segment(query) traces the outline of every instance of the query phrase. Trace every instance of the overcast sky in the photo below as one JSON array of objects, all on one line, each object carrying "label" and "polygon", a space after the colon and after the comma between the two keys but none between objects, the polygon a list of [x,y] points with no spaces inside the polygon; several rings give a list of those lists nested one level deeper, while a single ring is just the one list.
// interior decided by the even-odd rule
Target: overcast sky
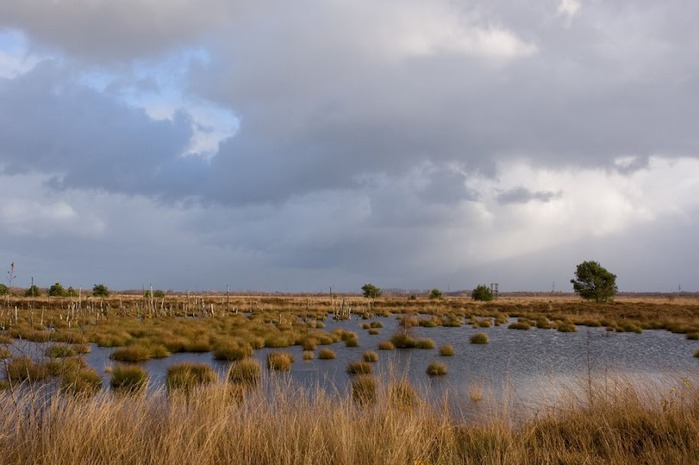
[{"label": "overcast sky", "polygon": [[0,4],[0,270],[16,262],[16,286],[61,284],[84,288],[103,282],[113,289],[153,288],[184,290],[223,289],[285,291],[357,291],[367,281],[384,288],[469,289],[480,283],[500,282],[500,290],[572,290],[569,282],[579,262],[594,259],[616,274],[621,291],[699,290],[699,30],[699,2],[688,0],[471,0],[4,0]]}]

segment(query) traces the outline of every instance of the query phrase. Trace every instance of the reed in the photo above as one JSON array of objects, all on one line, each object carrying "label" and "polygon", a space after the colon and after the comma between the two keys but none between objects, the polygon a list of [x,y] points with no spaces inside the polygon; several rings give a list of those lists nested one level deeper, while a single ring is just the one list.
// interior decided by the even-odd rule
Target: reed
[{"label": "reed", "polygon": [[597,392],[596,401],[591,404],[586,397],[571,395],[546,408],[520,416],[474,406],[465,419],[437,403],[415,401],[402,408],[397,384],[385,385],[368,374],[353,377],[349,396],[329,395],[323,391],[307,390],[285,384],[270,384],[270,395],[258,390],[233,400],[225,382],[208,385],[186,403],[169,401],[164,391],[142,396],[112,396],[106,391],[90,397],[53,395],[21,396],[9,389],[0,393],[0,455],[3,465],[28,465],[70,464],[139,465],[248,463],[301,465],[306,464],[454,464],[477,465],[528,464],[652,464],[683,465],[696,463],[699,456],[699,395],[694,379],[678,383],[665,381],[665,385],[614,384]]}]

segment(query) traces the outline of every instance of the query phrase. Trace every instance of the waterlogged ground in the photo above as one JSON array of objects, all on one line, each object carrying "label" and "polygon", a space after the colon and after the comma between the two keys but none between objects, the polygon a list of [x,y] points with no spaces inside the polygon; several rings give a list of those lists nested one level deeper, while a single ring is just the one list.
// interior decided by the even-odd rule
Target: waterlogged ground
[{"label": "waterlogged ground", "polygon": [[[284,351],[292,353],[295,359],[290,372],[269,374],[312,389],[319,387],[334,392],[347,393],[350,376],[346,372],[348,363],[360,360],[365,350],[375,350],[380,357],[373,370],[380,378],[387,381],[406,378],[424,393],[437,399],[447,394],[467,397],[479,392],[485,397],[501,398],[505,395],[523,405],[540,405],[573,389],[581,389],[589,382],[602,382],[622,375],[627,380],[676,380],[685,377],[692,379],[699,377],[699,359],[692,356],[699,348],[699,342],[664,330],[647,330],[639,334],[608,331],[604,328],[577,327],[577,332],[564,333],[559,331],[534,328],[526,331],[508,329],[507,324],[488,328],[474,328],[468,325],[457,327],[411,328],[411,335],[417,338],[431,338],[435,343],[435,349],[412,349],[378,350],[378,343],[389,339],[399,326],[395,316],[370,320],[357,319],[337,321],[326,319],[326,332],[338,328],[356,332],[359,336],[359,347],[347,347],[341,342],[328,346],[318,346],[313,360],[303,361],[301,346],[295,346],[282,349],[263,349],[255,351],[253,355],[264,367],[268,351]],[[150,373],[150,389],[155,390],[164,386],[167,367],[184,361],[210,363],[223,377],[231,363],[214,360],[211,353],[177,353],[163,359],[153,359],[140,364]],[[104,387],[109,385],[109,368],[115,363],[108,358],[113,349],[99,347],[93,344],[90,352],[82,357],[102,375]],[[14,353],[40,357],[46,344],[14,341],[12,345]],[[447,364],[448,375],[440,377],[428,377],[426,367],[434,360]],[[378,335],[370,335],[361,325],[372,321],[381,321],[383,327]],[[469,343],[469,338],[478,331],[487,334],[490,343],[481,345]],[[329,346],[337,356],[331,360],[317,359],[318,350]],[[455,355],[448,357],[439,356],[439,346],[449,343],[455,348]]]}]

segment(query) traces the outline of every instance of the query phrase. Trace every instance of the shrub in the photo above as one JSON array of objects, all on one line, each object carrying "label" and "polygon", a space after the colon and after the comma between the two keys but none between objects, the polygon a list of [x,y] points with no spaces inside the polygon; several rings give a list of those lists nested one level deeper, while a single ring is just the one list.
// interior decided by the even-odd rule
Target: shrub
[{"label": "shrub", "polygon": [[51,286],[48,291],[48,295],[50,296],[57,297],[62,297],[66,296],[66,291],[63,287],[59,282],[57,282]]},{"label": "shrub", "polygon": [[429,299],[443,299],[443,294],[441,291],[441,290],[434,288],[436,289],[432,289],[429,295]]},{"label": "shrub", "polygon": [[454,347],[450,344],[443,344],[445,345],[441,346],[439,352],[441,356],[453,356],[455,353]]},{"label": "shrub", "polygon": [[139,366],[129,365],[122,365],[120,364],[112,370],[112,377],[110,383],[110,385],[114,391],[125,393],[136,393],[144,389],[148,380],[148,375],[145,369]]},{"label": "shrub", "polygon": [[267,358],[267,365],[268,369],[272,370],[281,371],[289,371],[294,360],[292,354],[285,352],[269,352]]},{"label": "shrub", "polygon": [[429,376],[442,376],[447,374],[447,367],[444,363],[438,362],[433,362],[428,365],[426,372]]},{"label": "shrub", "polygon": [[381,350],[393,350],[396,348],[394,344],[390,341],[383,341],[378,344],[378,349]]},{"label": "shrub", "polygon": [[259,362],[254,359],[248,358],[235,363],[231,368],[228,374],[229,381],[237,384],[241,384],[249,386],[254,386],[258,384],[261,376],[261,368]]},{"label": "shrub", "polygon": [[362,374],[351,379],[351,385],[352,399],[359,404],[364,405],[373,404],[376,400],[377,384],[375,378],[369,374]]},{"label": "shrub", "polygon": [[5,295],[9,294],[10,290],[9,290],[8,286],[4,285],[5,284],[0,284],[0,295]]},{"label": "shrub", "polygon": [[93,296],[98,297],[107,297],[111,294],[110,293],[106,285],[102,284],[96,284],[93,286],[93,290],[92,292]]},{"label": "shrub", "polygon": [[47,357],[52,358],[62,358],[75,356],[77,353],[74,347],[70,345],[66,344],[53,344],[45,349],[44,353]]},{"label": "shrub", "polygon": [[491,289],[484,285],[485,284],[480,284],[472,291],[471,296],[472,299],[478,301],[492,301],[494,297]]},{"label": "shrub", "polygon": [[31,285],[25,292],[25,297],[37,297],[41,295],[41,291],[38,286],[34,285]]},{"label": "shrub", "polygon": [[181,390],[189,394],[196,386],[212,384],[218,380],[218,376],[215,370],[209,365],[205,363],[193,363],[186,362],[172,365],[167,369],[166,384],[168,391]]},{"label": "shrub", "polygon": [[418,339],[415,343],[415,347],[419,349],[433,349],[435,348],[435,344],[433,340],[428,338],[420,338],[422,339]]},{"label": "shrub", "polygon": [[347,367],[347,373],[352,375],[357,374],[371,374],[373,370],[371,364],[365,361],[358,361],[354,362],[350,362]]},{"label": "shrub", "polygon": [[475,333],[477,334],[473,334],[470,338],[470,342],[473,344],[487,344],[489,340],[487,334],[483,333]]},{"label": "shrub", "polygon": [[378,353],[374,351],[365,351],[363,354],[363,361],[373,363],[378,361],[379,357],[378,358]]},{"label": "shrub", "polygon": [[336,356],[335,352],[331,349],[327,348],[324,348],[319,351],[318,358],[324,360],[334,359]]}]

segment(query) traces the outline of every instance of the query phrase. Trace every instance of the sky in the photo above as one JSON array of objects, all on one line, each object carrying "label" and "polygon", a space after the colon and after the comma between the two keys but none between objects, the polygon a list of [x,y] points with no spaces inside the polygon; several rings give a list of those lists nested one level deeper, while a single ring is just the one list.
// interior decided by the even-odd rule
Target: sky
[{"label": "sky", "polygon": [[15,262],[15,286],[63,284],[84,289],[101,282],[112,289],[237,290],[296,292],[358,291],[365,282],[384,288],[459,290],[497,281],[501,291],[568,291],[577,263],[593,259],[615,274],[620,291],[699,291],[699,50],[699,3],[688,0],[468,0],[21,0],[0,1],[0,272]]}]

